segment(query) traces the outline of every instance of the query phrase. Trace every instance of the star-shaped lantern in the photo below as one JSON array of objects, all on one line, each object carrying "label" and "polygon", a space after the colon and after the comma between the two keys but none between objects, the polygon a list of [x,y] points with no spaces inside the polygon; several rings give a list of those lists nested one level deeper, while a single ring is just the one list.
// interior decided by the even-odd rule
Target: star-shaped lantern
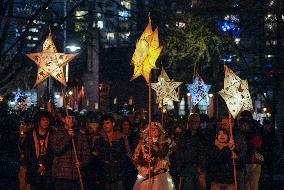
[{"label": "star-shaped lantern", "polygon": [[211,87],[211,85],[209,85],[205,84],[202,78],[197,74],[192,84],[187,85],[187,88],[191,95],[191,101],[193,106],[197,105],[199,103],[203,105],[208,105],[208,93]]},{"label": "star-shaped lantern", "polygon": [[57,80],[64,85],[66,85],[66,82],[64,77],[63,66],[64,66],[76,56],[76,54],[70,54],[58,53],[55,45],[52,39],[51,33],[50,32],[47,38],[43,44],[43,48],[42,52],[38,53],[33,53],[27,54],[28,57],[37,64],[38,68],[38,72],[36,82],[34,86],[36,86],[50,76],[54,77]]},{"label": "star-shaped lantern", "polygon": [[170,80],[166,72],[165,72],[163,68],[162,71],[159,77],[158,78],[158,82],[156,83],[151,83],[151,88],[156,91],[157,99],[157,101],[155,102],[159,103],[163,102],[164,106],[169,100],[178,101],[179,101],[177,92],[174,90],[183,82],[176,82],[172,80]]},{"label": "star-shaped lantern", "polygon": [[136,44],[136,48],[132,58],[131,62],[134,66],[134,73],[131,80],[132,80],[138,77],[142,74],[148,84],[150,82],[150,78],[151,70],[156,67],[155,63],[159,56],[163,47],[159,45],[158,30],[158,28],[155,29],[155,31],[152,31],[151,22],[151,20],[149,16],[149,21],[147,26],[145,30]]},{"label": "star-shaped lantern", "polygon": [[225,65],[224,66],[225,73],[224,84],[224,89],[218,92],[222,97],[225,101],[230,113],[234,117],[232,118],[236,118],[236,117],[240,111],[247,110],[252,110],[253,108],[251,97],[249,91],[248,84],[247,80],[242,80],[230,69]]}]

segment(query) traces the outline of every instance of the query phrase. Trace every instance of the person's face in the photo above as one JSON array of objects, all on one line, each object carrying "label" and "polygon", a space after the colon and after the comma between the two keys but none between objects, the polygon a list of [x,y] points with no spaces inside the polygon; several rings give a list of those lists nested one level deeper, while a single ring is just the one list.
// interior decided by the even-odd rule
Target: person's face
[{"label": "person's face", "polygon": [[130,125],[128,121],[124,121],[122,124],[122,132],[125,134],[129,134],[130,132]]},{"label": "person's face", "polygon": [[72,128],[74,126],[75,122],[75,117],[73,116],[66,116],[63,120],[64,125],[68,128]]},{"label": "person's face", "polygon": [[109,132],[113,130],[114,124],[110,119],[106,119],[108,120],[104,120],[103,123],[103,128],[104,132]]},{"label": "person's face", "polygon": [[45,117],[41,117],[38,124],[40,128],[45,129],[47,129],[49,125],[49,118]]},{"label": "person's face", "polygon": [[90,123],[89,122],[88,127],[90,134],[97,134],[99,132],[98,127],[99,129],[99,124],[97,123]]},{"label": "person's face", "polygon": [[175,134],[181,134],[182,133],[182,129],[180,127],[176,127],[174,131]]},{"label": "person's face", "polygon": [[190,116],[189,121],[189,128],[192,130],[197,130],[200,126],[200,119],[198,115],[192,115],[194,116]]},{"label": "person's face", "polygon": [[152,132],[151,130],[152,134],[152,137],[155,138],[159,137],[159,126],[155,125],[156,124],[151,124],[151,128]]},{"label": "person's face", "polygon": [[223,131],[219,131],[217,138],[217,139],[219,143],[227,143],[228,141],[228,135]]}]

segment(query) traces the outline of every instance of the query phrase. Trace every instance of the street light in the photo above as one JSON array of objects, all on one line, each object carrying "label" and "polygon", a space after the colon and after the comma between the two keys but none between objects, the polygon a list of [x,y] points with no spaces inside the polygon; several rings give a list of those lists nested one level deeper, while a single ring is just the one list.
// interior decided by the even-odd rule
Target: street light
[{"label": "street light", "polygon": [[[78,46],[72,45],[68,45],[70,46],[66,46],[66,49],[68,49],[72,52],[75,52],[81,48]],[[66,82],[68,82],[69,78],[69,64],[68,62],[65,68],[66,73],[65,71],[66,78]]]},{"label": "street light", "polygon": [[80,50],[80,47],[78,46],[72,45],[67,46],[65,47],[70,50],[72,52],[77,52],[75,51]]}]

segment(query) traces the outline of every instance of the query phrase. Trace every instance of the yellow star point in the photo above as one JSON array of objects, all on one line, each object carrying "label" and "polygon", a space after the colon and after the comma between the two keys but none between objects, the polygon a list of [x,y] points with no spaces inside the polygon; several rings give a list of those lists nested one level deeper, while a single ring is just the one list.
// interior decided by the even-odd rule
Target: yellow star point
[{"label": "yellow star point", "polygon": [[58,53],[55,45],[52,39],[52,37],[50,33],[49,35],[43,44],[43,48],[42,52],[38,53],[33,53],[27,54],[28,57],[37,64],[38,68],[37,78],[34,86],[36,86],[50,76],[51,76],[64,85],[66,85],[66,82],[64,76],[63,67],[71,61],[76,55],[77,54],[70,54]]},{"label": "yellow star point", "polygon": [[219,94],[225,101],[229,111],[233,117],[235,119],[238,114],[238,113],[244,110],[252,110],[253,108],[251,97],[249,91],[248,84],[247,80],[242,80],[230,69],[225,65],[224,68],[225,72],[224,85],[224,89],[218,92]]},{"label": "yellow star point", "polygon": [[135,51],[132,57],[131,64],[135,65],[134,66],[134,73],[131,80],[133,80],[141,75],[145,78],[146,82],[148,83],[150,82],[150,78],[151,70],[157,66],[155,64],[161,52],[162,48],[159,43],[158,32],[158,28],[155,29],[155,31],[152,31],[151,22],[151,20],[149,16],[149,21],[147,26],[140,38],[137,42]]}]

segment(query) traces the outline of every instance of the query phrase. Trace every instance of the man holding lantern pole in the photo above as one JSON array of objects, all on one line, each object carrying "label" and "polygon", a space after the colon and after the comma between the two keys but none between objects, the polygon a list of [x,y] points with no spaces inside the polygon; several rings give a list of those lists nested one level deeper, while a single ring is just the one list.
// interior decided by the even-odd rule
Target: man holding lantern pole
[{"label": "man holding lantern pole", "polygon": [[90,155],[90,151],[86,135],[76,129],[75,124],[75,120],[74,113],[70,110],[62,110],[60,118],[62,125],[58,129],[51,137],[51,146],[54,153],[54,158],[53,162],[52,175],[54,179],[55,185],[55,190],[76,190],[83,189],[83,185],[80,170],[88,161]]}]

